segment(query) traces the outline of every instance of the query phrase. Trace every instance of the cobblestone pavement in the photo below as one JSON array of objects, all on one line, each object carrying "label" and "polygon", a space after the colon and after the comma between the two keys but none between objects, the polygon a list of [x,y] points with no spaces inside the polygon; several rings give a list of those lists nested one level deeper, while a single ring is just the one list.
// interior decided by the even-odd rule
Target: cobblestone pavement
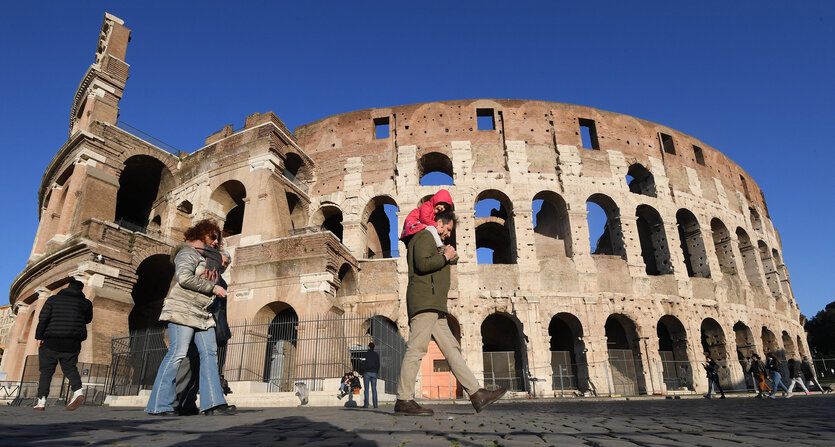
[{"label": "cobblestone pavement", "polygon": [[394,417],[392,405],[381,406],[379,410],[336,408],[277,408],[243,409],[236,416],[151,417],[138,408],[114,408],[85,406],[74,412],[64,411],[62,407],[48,407],[46,412],[35,412],[29,407],[0,407],[0,446],[76,446],[99,445],[122,446],[270,446],[274,445],[341,446],[517,446],[540,445],[612,447],[649,446],[835,446],[835,397],[815,395],[774,400],[739,397],[722,400],[689,399],[671,400],[659,399],[620,401],[500,401],[478,415],[466,404],[427,404],[436,411],[433,417]]}]

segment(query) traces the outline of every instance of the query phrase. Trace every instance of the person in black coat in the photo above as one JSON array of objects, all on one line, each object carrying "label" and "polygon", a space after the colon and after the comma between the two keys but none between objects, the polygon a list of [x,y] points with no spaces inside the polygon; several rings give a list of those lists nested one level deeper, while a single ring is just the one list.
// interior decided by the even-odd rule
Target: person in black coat
[{"label": "person in black coat", "polygon": [[704,397],[710,399],[713,389],[714,384],[721,395],[721,399],[725,399],[725,394],[721,386],[719,379],[718,370],[718,366],[714,360],[710,356],[706,356],[706,361],[702,364],[705,370],[708,381],[709,386],[707,394],[704,395]]},{"label": "person in black coat", "polygon": [[92,321],[93,313],[93,305],[82,293],[83,283],[72,278],[66,287],[46,300],[40,312],[35,337],[38,341],[39,351],[39,367],[40,375],[37,398],[34,409],[40,411],[45,410],[51,380],[57,364],[60,363],[63,374],[69,381],[73,394],[65,409],[74,410],[83,403],[84,399],[81,379],[77,367],[77,362],[81,347],[81,342],[87,338],[86,325]]},{"label": "person in black coat", "polygon": [[368,408],[369,400],[369,388],[371,388],[372,398],[374,408],[378,408],[378,398],[376,384],[380,367],[380,359],[378,353],[374,352],[375,345],[372,341],[368,346],[368,350],[365,354],[360,373],[363,379],[364,391],[364,403],[362,408]]}]

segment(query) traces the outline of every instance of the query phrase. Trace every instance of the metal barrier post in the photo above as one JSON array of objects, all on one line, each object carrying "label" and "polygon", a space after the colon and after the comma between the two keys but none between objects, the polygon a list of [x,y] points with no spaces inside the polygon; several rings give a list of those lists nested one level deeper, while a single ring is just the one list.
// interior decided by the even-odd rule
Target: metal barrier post
[{"label": "metal barrier post", "polygon": [[560,365],[559,371],[560,373],[560,381],[561,397],[564,397],[563,375],[563,365]]},{"label": "metal barrier post", "polygon": [[611,380],[609,372],[608,363],[604,361],[604,367],[605,373],[607,380],[607,384],[609,392],[609,396],[611,397],[613,393],[612,392],[612,387]]}]

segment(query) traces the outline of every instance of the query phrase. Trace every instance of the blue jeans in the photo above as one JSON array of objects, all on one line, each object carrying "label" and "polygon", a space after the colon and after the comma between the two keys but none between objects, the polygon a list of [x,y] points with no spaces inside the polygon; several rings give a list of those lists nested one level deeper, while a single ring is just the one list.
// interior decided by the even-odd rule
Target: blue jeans
[{"label": "blue jeans", "polygon": [[708,376],[708,382],[709,386],[708,391],[708,396],[712,395],[713,390],[714,382],[716,386],[716,388],[721,395],[724,396],[724,392],[719,381],[719,379],[718,375],[710,375],[712,376]]},{"label": "blue jeans", "polygon": [[788,393],[789,392],[787,388],[782,381],[782,377],[780,373],[776,371],[771,371],[770,374],[771,380],[773,381],[772,392],[771,396],[774,396],[778,390],[778,388],[781,388]]},{"label": "blue jeans", "polygon": [[373,405],[376,409],[378,405],[378,399],[376,386],[378,374],[373,372],[364,372],[363,375],[364,397],[363,406],[367,407],[369,403],[368,396],[370,387],[372,391]]},{"label": "blue jeans", "polygon": [[181,362],[186,356],[189,345],[193,339],[198,351],[200,359],[199,391],[200,395],[200,411],[206,410],[226,403],[220,383],[217,366],[217,347],[214,328],[199,330],[169,322],[168,327],[170,345],[166,355],[160,365],[145,412],[156,413],[173,411],[173,404],[176,398],[176,376]]}]

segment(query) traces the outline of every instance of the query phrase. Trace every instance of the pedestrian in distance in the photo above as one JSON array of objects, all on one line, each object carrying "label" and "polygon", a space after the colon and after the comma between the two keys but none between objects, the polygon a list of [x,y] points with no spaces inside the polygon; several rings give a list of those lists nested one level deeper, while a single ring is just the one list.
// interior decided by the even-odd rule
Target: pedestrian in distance
[{"label": "pedestrian in distance", "polygon": [[[430,231],[422,230],[412,236],[407,245],[408,282],[406,295],[409,330],[409,337],[401,368],[394,411],[394,415],[433,415],[433,410],[422,407],[415,402],[415,382],[422,358],[426,354],[430,340],[434,339],[447,361],[453,374],[469,395],[474,409],[479,412],[503,396],[507,390],[501,388],[491,391],[482,388],[462,357],[460,345],[450,330],[446,316],[448,311],[447,302],[450,283],[450,265],[456,263],[458,258],[455,248],[449,245],[438,248]],[[435,227],[440,239],[446,243],[455,225],[455,215],[446,210],[435,215]]]},{"label": "pedestrian in distance", "polygon": [[145,411],[151,415],[166,416],[176,416],[173,406],[176,396],[176,378],[179,367],[187,352],[190,343],[194,340],[200,359],[199,376],[200,410],[207,415],[228,415],[237,413],[234,405],[228,405],[223,394],[218,375],[217,346],[214,327],[216,323],[208,309],[215,297],[226,298],[226,290],[217,283],[217,274],[211,279],[201,276],[206,269],[206,258],[197,250],[207,246],[218,249],[222,243],[222,236],[218,224],[206,218],[184,232],[185,244],[176,248],[173,254],[175,268],[174,283],[164,301],[159,320],[168,322],[169,348],[159,367],[150,397]]},{"label": "pedestrian in distance", "polygon": [[758,354],[754,353],[751,358],[751,363],[748,372],[753,375],[757,385],[758,393],[755,397],[758,398],[762,398],[768,395],[771,391],[771,389],[766,382],[765,377],[766,372],[765,365]]},{"label": "pedestrian in distance", "polygon": [[714,360],[707,354],[706,360],[702,365],[705,369],[709,385],[707,394],[704,395],[704,397],[710,399],[713,389],[714,384],[721,395],[720,399],[725,399],[725,394],[721,386],[719,379],[718,370],[718,366]]},{"label": "pedestrian in distance", "polygon": [[825,392],[823,388],[817,379],[814,367],[807,356],[804,356],[802,361],[801,368],[807,389],[812,390],[812,384],[818,387],[818,388],[822,393]]},{"label": "pedestrian in distance", "polygon": [[787,397],[791,397],[791,394],[782,381],[782,376],[780,372],[780,363],[772,352],[767,354],[766,368],[773,383],[772,392],[769,397],[773,399],[777,399],[775,395],[779,388],[782,388],[787,393]]},{"label": "pedestrian in distance", "polygon": [[368,408],[369,404],[369,387],[371,389],[373,408],[378,408],[378,398],[376,385],[380,367],[380,359],[378,353],[374,351],[376,345],[372,342],[368,344],[368,349],[363,360],[360,373],[363,379],[364,393],[363,408]]},{"label": "pedestrian in distance", "polygon": [[801,363],[793,358],[788,360],[788,368],[790,376],[791,382],[788,389],[788,393],[787,398],[792,397],[792,392],[795,386],[795,385],[799,384],[802,389],[804,390],[807,395],[811,394],[803,382],[802,377]]},{"label": "pedestrian in distance", "polygon": [[66,287],[47,299],[41,310],[35,336],[38,341],[40,374],[37,398],[33,410],[40,411],[45,410],[50,384],[57,364],[60,363],[62,372],[68,380],[73,393],[65,409],[71,411],[77,409],[84,401],[82,382],[77,367],[77,362],[81,347],[81,342],[87,338],[86,325],[92,321],[93,307],[82,291],[84,283],[71,278]]}]

